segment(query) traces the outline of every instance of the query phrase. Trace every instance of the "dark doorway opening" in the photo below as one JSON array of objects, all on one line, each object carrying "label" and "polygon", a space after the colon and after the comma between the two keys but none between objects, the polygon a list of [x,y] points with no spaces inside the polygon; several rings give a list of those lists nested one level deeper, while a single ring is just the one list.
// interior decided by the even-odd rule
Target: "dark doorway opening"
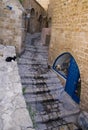
[{"label": "dark doorway opening", "polygon": [[31,17],[34,17],[35,15],[35,9],[33,7],[31,10]]},{"label": "dark doorway opening", "polygon": [[56,73],[60,75],[65,79],[66,79],[65,90],[72,98],[76,103],[79,103],[80,101],[81,85],[81,81],[79,69],[77,64],[74,58],[70,53],[66,52],[67,53],[64,53],[57,57],[53,65],[53,68]]}]

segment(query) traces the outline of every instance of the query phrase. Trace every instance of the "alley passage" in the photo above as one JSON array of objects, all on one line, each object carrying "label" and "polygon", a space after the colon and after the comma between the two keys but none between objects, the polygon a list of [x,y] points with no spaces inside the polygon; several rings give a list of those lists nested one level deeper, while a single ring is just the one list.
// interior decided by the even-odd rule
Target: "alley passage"
[{"label": "alley passage", "polygon": [[49,68],[48,67],[47,63],[48,61],[48,46],[43,46],[40,41],[40,34],[36,34],[32,35],[28,34],[26,41],[26,44],[25,51],[21,56],[18,61],[19,71],[20,77],[21,75],[21,80],[23,88],[23,92],[27,106],[28,109],[33,122],[34,126],[36,130],[59,130],[63,126],[65,126],[66,130],[70,130],[69,122],[70,123],[75,123],[77,115],[79,111],[79,109],[77,105],[71,100],[69,96],[65,93],[64,88],[61,84],[59,79],[58,79],[56,74]]}]

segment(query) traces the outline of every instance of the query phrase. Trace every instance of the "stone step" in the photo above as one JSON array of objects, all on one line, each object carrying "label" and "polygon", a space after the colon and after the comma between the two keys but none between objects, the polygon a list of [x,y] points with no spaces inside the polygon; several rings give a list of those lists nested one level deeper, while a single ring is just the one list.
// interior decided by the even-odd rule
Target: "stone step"
[{"label": "stone step", "polygon": [[26,56],[28,57],[24,56],[19,59],[25,60],[23,59],[28,60],[36,61],[39,62],[37,61],[45,62],[45,60],[47,65],[47,60],[49,59],[45,59],[42,57],[43,58],[39,57],[41,58],[36,57],[38,58],[34,57],[30,57]]},{"label": "stone step", "polygon": [[[32,102],[42,102],[50,100],[54,100],[52,101],[56,100],[60,100],[61,96],[60,98],[61,94],[61,91],[62,93],[64,89],[62,88],[57,89],[60,91],[51,91],[50,89],[49,93],[47,89],[47,92],[43,93],[42,91],[38,91],[39,92],[35,94],[31,93],[32,94],[28,93],[24,93],[24,95],[27,103],[28,101],[29,103]],[[38,90],[38,88],[36,89]],[[43,88],[42,89],[43,91]],[[25,91],[26,91],[26,90],[25,89]],[[61,100],[61,102],[62,102],[62,101]]]},{"label": "stone step", "polygon": [[[19,75],[22,77],[26,77],[24,76],[32,78],[37,77],[52,78],[56,78],[58,76],[56,74],[52,73],[50,74],[48,71],[47,73],[41,74],[37,74],[35,75],[31,73],[24,73],[26,74],[22,73]],[[19,67],[19,69],[20,69],[20,68]],[[58,79],[59,81],[59,78]]]},{"label": "stone step", "polygon": [[32,65],[34,61],[34,64],[40,63],[43,64],[47,64],[47,59],[42,59],[44,58],[40,59],[36,58],[31,59],[33,58],[20,58],[18,62],[19,63],[25,63],[23,62],[28,63],[32,63]]},{"label": "stone step", "polygon": [[[35,130],[41,130],[42,127],[42,130],[82,130],[80,129],[73,123],[67,123],[63,124],[59,123],[58,119],[57,121],[48,122],[46,126],[44,123],[38,123],[38,128]],[[50,125],[51,122],[52,125]],[[61,124],[61,125],[60,126],[60,124]]]},{"label": "stone step", "polygon": [[[70,121],[68,120],[73,121],[73,119],[75,123],[75,118],[76,116],[79,112],[79,105],[78,107],[76,103],[75,105],[75,101],[74,103],[71,98],[63,91],[61,90],[63,92],[58,91],[58,93],[54,93],[54,92],[51,94],[42,94],[42,96],[40,96],[36,95],[38,96],[31,95],[33,96],[28,96],[28,94],[25,98],[27,103],[49,103],[53,102],[53,105],[57,100],[58,104],[58,109],[57,109],[59,112],[59,114],[53,113],[55,114],[50,113],[49,116],[50,118],[50,116],[56,119],[57,115],[62,118],[62,117],[66,119],[66,121]],[[46,115],[43,115],[44,112],[47,112],[46,108],[44,111],[42,111],[42,113],[39,113],[42,115],[44,119],[46,119]],[[49,109],[54,110],[54,108],[52,108],[51,104],[49,108]],[[48,111],[48,112],[47,114],[50,112]],[[70,103],[70,107],[69,105]],[[45,106],[47,106],[46,104]],[[44,107],[44,104],[43,105]],[[51,121],[51,118],[50,119]]]},{"label": "stone step", "polygon": [[54,121],[53,123],[51,122],[52,125],[51,126],[49,122],[48,124],[50,125],[45,126],[44,124],[40,123],[39,122],[38,129],[35,130],[41,130],[42,127],[42,130],[81,130],[83,129],[79,129],[76,125],[72,123],[68,123],[61,125],[59,125],[58,121],[56,122]]},{"label": "stone step", "polygon": [[50,85],[53,86],[53,85],[57,85],[57,83],[59,87],[60,86],[62,85],[58,82],[52,82],[48,80],[49,81],[44,82],[40,81],[36,83],[36,81],[30,81],[32,80],[28,81],[22,81],[24,80],[21,81],[22,85],[32,85],[33,87],[33,85],[37,87],[41,87],[46,86],[46,87]]},{"label": "stone step", "polygon": [[[36,123],[44,123],[48,124],[46,123],[51,122],[52,125],[52,121],[56,122],[57,121],[58,122],[58,126],[63,125],[74,122],[75,124],[74,119],[75,121],[78,115],[78,112],[75,112],[75,114],[73,113],[69,113],[68,111],[68,115],[65,115],[61,113],[58,111],[59,112],[55,112],[49,113],[45,115],[39,114],[41,115],[36,115],[35,117]],[[65,117],[66,117],[66,118],[65,119]]]},{"label": "stone step", "polygon": [[41,52],[46,52],[47,54],[48,50],[49,49],[43,48],[44,47],[39,48],[35,46],[33,47],[26,47],[25,50],[26,52],[26,50],[32,52],[36,52],[34,51],[38,52],[36,51]]},{"label": "stone step", "polygon": [[[57,77],[57,74],[52,71],[52,69],[48,69],[50,70],[46,73],[45,74],[41,74],[41,76],[48,76],[53,77]],[[59,78],[58,79],[59,81]]]},{"label": "stone step", "polygon": [[37,70],[35,70],[32,68],[27,67],[25,68],[20,67],[19,73],[25,73],[23,74],[28,73],[32,73],[36,74]]},{"label": "stone step", "polygon": [[23,81],[28,81],[26,82],[33,80],[31,81],[36,81],[36,83],[40,82],[39,83],[41,82],[50,81],[52,80],[52,82],[56,82],[57,83],[58,82],[59,84],[60,80],[58,78],[54,77],[50,76],[52,77],[48,76],[43,76],[45,77],[39,76],[39,77],[35,75],[22,75],[21,78]]},{"label": "stone step", "polygon": [[57,78],[56,75],[52,75],[44,74],[42,75],[36,75],[35,74],[34,79],[38,80],[42,80],[47,79],[45,80],[50,79],[48,80],[53,79],[57,79],[59,81],[57,82],[61,81],[58,79]]},{"label": "stone step", "polygon": [[28,75],[26,76],[21,76],[21,78],[23,81],[28,80],[33,80],[31,81],[35,80],[36,82],[39,81],[54,80],[53,81],[61,82],[60,81],[56,76],[51,77],[53,76],[47,76],[49,75],[44,76],[38,75],[40,76],[34,75],[36,76],[32,75],[29,76],[30,75]]},{"label": "stone step", "polygon": [[32,84],[33,83],[35,85],[39,85],[37,84],[42,85],[44,84],[45,86],[45,82],[47,85],[48,83],[51,84],[59,84],[60,86],[61,83],[59,79],[55,78],[51,78],[53,77],[49,78],[41,78],[43,79],[36,78],[32,79],[28,78],[22,78],[22,83],[26,83],[29,84],[27,83]]},{"label": "stone step", "polygon": [[[48,46],[38,45],[35,47],[38,49],[44,50],[42,49],[48,50],[49,47]],[[25,47],[29,49],[34,49],[34,46],[32,45],[26,44]]]},{"label": "stone step", "polygon": [[[52,84],[38,86],[30,84],[31,85],[27,84],[23,84],[22,87],[23,85],[23,89],[24,87],[26,91],[26,87],[27,89],[33,89],[34,90],[35,88],[35,91],[39,91],[40,89],[40,91],[47,90],[45,91],[49,90],[54,91],[55,90],[59,90],[59,91],[64,89],[65,88],[61,85],[57,84],[50,85]],[[31,90],[27,90],[29,91]]]},{"label": "stone step", "polygon": [[27,103],[40,102],[45,102],[43,101],[47,102],[59,100],[55,98],[57,97],[54,98],[56,99],[53,99],[52,95],[51,95],[47,93],[44,94],[42,94],[42,96],[39,94],[36,95],[24,94],[25,100]]},{"label": "stone step", "polygon": [[53,91],[53,92],[56,91],[60,91],[60,89],[63,89],[62,86],[60,87],[61,86],[57,87],[59,86],[55,87],[53,86],[49,87],[45,87],[37,88],[35,87],[37,86],[33,87],[28,86],[30,87],[25,87],[25,91],[24,94],[38,94],[49,93]]},{"label": "stone step", "polygon": [[36,65],[34,66],[40,66],[45,65],[46,67],[46,62],[40,63],[42,64],[38,63],[32,63],[27,61],[26,63],[24,60],[19,60],[18,63],[18,65],[25,65],[25,68],[27,64],[27,66],[31,65],[30,66]]},{"label": "stone step", "polygon": [[18,64],[24,64],[22,63],[29,64],[33,64],[32,61],[30,61],[26,59],[19,58],[18,62],[17,60]]},{"label": "stone step", "polygon": [[[29,70],[31,72],[31,71],[34,71],[36,70],[42,72],[43,71],[44,72],[44,69],[45,69],[45,73],[46,71],[50,70],[47,68],[47,65],[35,65],[34,63],[33,65],[21,65],[19,64],[19,67],[21,70]],[[41,68],[41,66],[44,68]],[[40,69],[41,68],[41,69]]]},{"label": "stone step", "polygon": [[29,52],[36,53],[36,52],[40,54],[43,54],[48,53],[47,50],[41,49],[36,50],[32,50],[29,48],[25,48],[26,53],[28,51]]},{"label": "stone step", "polygon": [[23,53],[25,54],[20,57],[29,58],[29,57],[32,58],[39,58],[48,59],[48,54],[46,54],[40,53],[42,54],[37,53],[37,52],[33,54],[34,53],[29,52],[25,52],[27,53]]},{"label": "stone step", "polygon": [[63,118],[60,118],[60,113],[58,112],[53,112],[51,113],[50,113],[44,115],[42,114],[38,115],[38,113],[35,117],[36,123],[47,123],[48,125],[48,122],[52,122],[50,123],[55,122],[57,121],[58,123],[58,125],[62,125],[62,122],[64,124],[68,123],[66,121],[65,122]]},{"label": "stone step", "polygon": [[56,121],[60,124],[58,125],[62,125],[62,123],[64,124],[74,122],[75,124],[76,120],[77,116],[78,116],[79,110],[66,111],[64,108],[63,106],[63,108],[65,112],[64,112],[60,110],[59,109],[59,104],[60,102],[56,100],[57,101],[49,100],[49,102],[44,102],[46,101],[42,102],[44,101],[40,102],[36,102],[35,107],[34,104],[31,104],[32,110],[36,113],[35,120],[37,123],[46,123],[55,121],[56,123]]},{"label": "stone step", "polygon": [[[24,52],[24,54],[20,56],[22,57],[23,56],[34,57],[34,55],[37,53],[32,54],[31,52]],[[48,54],[41,54],[43,53],[35,55],[39,57],[40,56],[42,56],[42,57],[47,59],[48,58]]]},{"label": "stone step", "polygon": [[31,87],[31,89],[27,87],[25,90],[24,94],[37,94],[35,95],[40,94],[49,93],[51,91],[46,88],[44,89],[34,88],[32,89]]},{"label": "stone step", "polygon": [[32,53],[26,53],[19,58],[31,59],[29,60],[34,59],[34,60],[37,59],[37,60],[41,59],[44,60],[42,59],[47,60],[48,60],[48,54],[44,56],[42,55],[44,54],[38,55],[37,52],[34,56]]},{"label": "stone step", "polygon": [[38,55],[42,54],[47,55],[48,53],[48,51],[43,49],[44,48],[40,49],[39,49],[35,47],[34,49],[30,48],[25,48],[25,50],[23,54],[23,55],[26,54],[30,53],[28,54],[32,53],[34,55],[36,52]]},{"label": "stone step", "polygon": [[48,69],[47,65],[43,64],[45,65],[41,64],[43,65],[39,64],[31,64],[33,65],[29,64],[19,64],[19,67],[22,68],[23,68],[36,69],[40,68],[41,66],[45,68],[43,69]]},{"label": "stone step", "polygon": [[[31,93],[33,94],[27,93],[23,95],[29,99],[30,98],[36,98],[38,102],[39,101],[43,101],[43,98],[45,100],[49,98],[50,99],[58,99],[58,92],[55,91],[51,92],[50,91],[48,92],[42,93],[44,92],[39,91],[39,92],[35,94]],[[41,98],[41,99],[40,100],[40,98]]]},{"label": "stone step", "polygon": [[[26,102],[32,103],[33,102],[45,102],[49,103],[47,102],[51,103],[49,102],[53,101],[56,102],[54,101],[59,101],[59,110],[66,115],[67,114],[68,116],[68,112],[71,113],[73,112],[73,114],[76,110],[78,113],[79,109],[79,108],[76,103],[75,105],[75,101],[74,103],[71,98],[68,96],[67,95],[62,88],[60,89],[58,90],[60,91],[53,91],[48,93],[44,93],[40,94],[40,93],[33,95],[35,94],[26,94],[24,95],[26,100]],[[68,108],[69,103],[70,105]]]},{"label": "stone step", "polygon": [[28,76],[33,75],[38,75],[42,74],[47,73],[47,69],[46,72],[43,70],[38,69],[40,68],[36,69],[26,69],[28,68],[21,69],[20,67],[19,72],[19,74],[22,76],[30,75]]},{"label": "stone step", "polygon": [[[19,72],[21,72],[21,73],[29,73],[30,72],[30,75],[32,72],[37,72],[37,74],[44,74],[44,73],[47,73],[50,70],[47,68],[47,66],[42,65],[43,68],[41,68],[41,66],[38,67],[38,66],[35,65],[32,65],[32,66],[30,65],[30,66],[25,66],[26,67],[19,65]],[[29,76],[31,76],[29,75]],[[31,67],[30,66],[31,66]],[[25,72],[24,72],[25,71]]]}]

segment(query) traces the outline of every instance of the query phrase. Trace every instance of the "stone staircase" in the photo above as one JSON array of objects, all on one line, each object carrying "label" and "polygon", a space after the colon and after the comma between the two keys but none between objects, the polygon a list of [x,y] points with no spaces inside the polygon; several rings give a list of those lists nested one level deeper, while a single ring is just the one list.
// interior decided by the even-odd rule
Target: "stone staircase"
[{"label": "stone staircase", "polygon": [[39,34],[31,35],[28,34],[26,41],[26,46],[24,54],[22,55],[21,56],[18,61],[19,72],[21,79],[21,81],[23,86],[24,92],[23,92],[26,103],[30,114],[33,122],[36,130],[78,130],[78,128],[73,124],[76,124],[78,115],[80,110],[79,111],[79,106],[70,98],[64,90],[64,88],[61,84],[60,80],[58,79],[56,74],[50,69],[49,69],[47,64],[48,62],[48,46],[42,46],[40,41],[39,38]]}]

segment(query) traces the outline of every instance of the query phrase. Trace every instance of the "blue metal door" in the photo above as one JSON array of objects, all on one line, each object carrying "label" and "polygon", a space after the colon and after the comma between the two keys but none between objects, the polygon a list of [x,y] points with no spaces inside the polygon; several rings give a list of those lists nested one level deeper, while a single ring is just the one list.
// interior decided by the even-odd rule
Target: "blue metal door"
[{"label": "blue metal door", "polygon": [[65,90],[72,98],[75,102],[79,103],[80,99],[81,98],[77,95],[76,90],[77,92],[78,83],[80,76],[79,70],[76,62],[73,57],[72,57],[70,61],[70,65],[68,70],[68,74],[66,82]]}]

